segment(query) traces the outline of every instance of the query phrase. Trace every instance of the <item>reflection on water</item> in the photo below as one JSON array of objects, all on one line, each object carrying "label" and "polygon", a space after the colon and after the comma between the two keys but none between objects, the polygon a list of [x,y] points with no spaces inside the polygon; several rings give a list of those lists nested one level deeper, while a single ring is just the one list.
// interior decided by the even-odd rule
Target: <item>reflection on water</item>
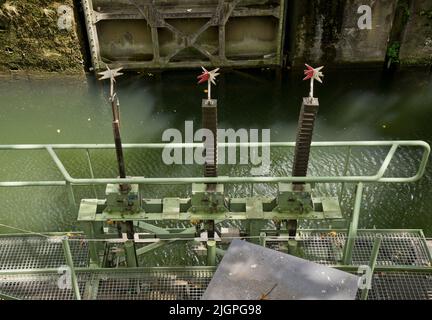
[{"label": "reflection on water", "polygon": [[[331,70],[326,72],[323,85],[317,85],[316,92],[320,99],[320,107],[314,140],[370,140],[419,139],[432,142],[432,129],[430,125],[432,97],[432,82],[429,75],[420,73],[416,70],[400,72],[394,77],[384,77],[378,70]],[[63,81],[48,79],[38,80],[3,81],[0,86],[0,144],[37,143],[112,143],[111,112],[106,100],[107,88],[93,81]],[[301,81],[301,70],[285,75],[279,82],[271,71],[235,71],[221,76],[214,94],[219,100],[219,122],[221,128],[270,128],[273,141],[294,141],[301,97],[308,92],[307,83]],[[147,74],[132,75],[118,79],[118,93],[120,99],[123,143],[160,142],[162,133],[167,127],[184,130],[184,120],[193,120],[199,128],[201,118],[200,101],[205,96],[203,87],[195,85],[196,72],[169,72],[159,77]],[[427,235],[432,235],[432,169],[429,165],[425,177],[417,183],[403,184],[367,185],[361,220],[362,227],[393,228],[423,228]],[[76,210],[69,208],[64,188],[39,188],[0,189],[0,223],[36,231],[49,231],[76,228]],[[0,180],[60,179],[45,152],[8,152],[0,151]],[[196,166],[165,166],[158,151],[126,151],[128,175],[152,176],[184,176],[201,175],[202,169]],[[344,150],[336,149],[329,153],[319,149],[313,152],[310,174],[341,174],[344,161]],[[384,150],[360,150],[350,166],[350,174],[370,173],[385,155]],[[113,177],[116,173],[114,152],[94,150],[91,154],[97,177]],[[65,150],[58,153],[74,177],[89,176],[85,153]],[[276,175],[290,175],[292,151],[276,149],[272,151],[271,174]],[[417,163],[419,151],[402,152],[396,159],[398,166],[392,173],[403,175],[411,174]],[[189,193],[188,188],[163,186],[144,188],[146,196],[171,196]],[[223,165],[219,174],[235,176],[249,175],[249,167]],[[317,184],[317,192],[333,195],[338,193],[340,186]],[[249,193],[248,186],[228,186],[231,196],[243,196]],[[275,185],[256,185],[255,192],[268,194],[275,191]],[[93,188],[76,188],[77,197],[94,197]],[[353,186],[348,184],[346,196],[351,197]],[[96,193],[102,198],[104,188],[97,188]],[[350,204],[344,200],[344,208],[349,212]],[[0,227],[1,232],[11,231]]]}]

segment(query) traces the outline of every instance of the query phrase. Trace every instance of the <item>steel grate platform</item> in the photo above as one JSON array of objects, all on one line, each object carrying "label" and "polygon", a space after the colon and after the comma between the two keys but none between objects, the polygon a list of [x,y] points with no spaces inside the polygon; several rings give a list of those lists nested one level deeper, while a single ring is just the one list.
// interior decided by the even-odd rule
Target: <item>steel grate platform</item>
[{"label": "steel grate platform", "polygon": [[[78,272],[77,277],[82,299],[113,300],[197,300],[201,298],[214,272],[213,270],[190,270],[186,269],[181,271],[143,271],[93,272]],[[372,288],[369,292],[368,299],[373,300],[432,300],[432,274],[424,272],[384,272],[376,271],[373,278]],[[21,299],[36,300],[69,300],[74,299],[72,289],[61,289],[57,285],[61,275],[54,273],[43,273],[41,274],[6,275],[0,276],[0,294],[11,296]]]},{"label": "steel grate platform", "polygon": [[[69,242],[77,272],[77,278],[82,299],[145,300],[149,299],[162,300],[196,300],[201,298],[213,275],[215,269],[210,267],[114,269],[99,269],[93,270],[88,268],[89,260],[88,243],[75,239]],[[374,237],[378,234],[383,238],[378,257],[377,268],[373,280],[372,288],[369,292],[369,299],[432,299],[432,272],[425,269],[421,272],[416,270],[406,271],[379,271],[379,268],[399,266],[421,268],[430,267],[430,258],[426,242],[421,232],[414,230],[399,232],[381,232],[377,230],[359,230],[353,253],[353,265],[368,264]],[[60,289],[58,284],[62,274],[53,270],[66,264],[61,243],[48,238],[35,236],[12,237],[0,237],[0,297],[15,297],[19,299],[42,300],[65,300],[74,299],[73,289]],[[347,234],[340,231],[300,230],[298,237],[300,251],[306,259],[327,265],[340,264]],[[268,240],[268,247],[285,250],[286,244]]]},{"label": "steel grate platform", "polygon": [[[0,237],[0,270],[14,270],[31,269],[56,268],[66,264],[61,241],[53,241],[48,238],[40,236],[27,236],[25,237]],[[88,267],[89,261],[88,244],[83,241],[70,241],[70,247],[74,263],[76,267]]]},{"label": "steel grate platform", "polygon": [[[353,248],[352,265],[361,265],[368,264],[372,250],[374,240],[377,235],[382,236],[382,241],[379,252],[377,262],[377,266],[394,266],[398,265],[419,266],[430,266],[430,257],[427,245],[422,234],[415,232],[381,232],[359,231]],[[304,258],[321,264],[332,265],[340,264],[342,260],[344,247],[346,239],[346,233],[342,232],[325,232],[301,231],[298,238],[300,248]]]},{"label": "steel grate platform", "polygon": [[42,273],[40,274],[25,274],[3,275],[0,276],[0,294],[6,295],[24,300],[69,300],[74,299],[73,291],[68,289],[60,289],[58,284],[61,275],[56,273]]},{"label": "steel grate platform", "polygon": [[[180,270],[151,270],[127,271],[115,270],[115,272],[94,271],[90,272],[77,272],[78,283],[82,299],[93,300],[199,300],[207,287],[215,271],[208,268],[191,268]],[[61,289],[58,284],[62,275],[55,273],[43,273],[41,274],[20,274],[0,275],[0,294],[11,296],[21,299],[32,300],[69,300],[74,299],[73,290],[68,288]]]},{"label": "steel grate platform", "polygon": [[199,300],[207,287],[213,275],[213,271],[199,270],[187,270],[183,271],[154,271],[143,273],[128,273],[127,275],[115,273],[93,275],[92,279],[99,282],[96,299],[101,300],[109,299],[132,300]]},{"label": "steel grate platform", "polygon": [[380,272],[378,271],[373,274],[372,286],[368,296],[368,300],[432,300],[432,274],[423,272]]}]

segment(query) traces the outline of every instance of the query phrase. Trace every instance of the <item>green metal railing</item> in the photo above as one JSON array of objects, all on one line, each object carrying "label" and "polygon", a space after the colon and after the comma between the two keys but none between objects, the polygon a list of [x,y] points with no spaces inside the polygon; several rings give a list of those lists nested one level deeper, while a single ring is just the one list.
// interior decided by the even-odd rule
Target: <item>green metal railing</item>
[{"label": "green metal railing", "polygon": [[[177,184],[208,183],[265,183],[292,182],[298,181],[328,183],[341,183],[341,196],[344,192],[344,183],[356,183],[355,201],[350,226],[346,233],[346,242],[343,248],[342,265],[332,265],[336,268],[352,272],[356,271],[357,266],[352,265],[352,260],[355,241],[358,237],[358,224],[363,194],[364,184],[369,182],[384,183],[407,183],[419,180],[424,174],[430,153],[430,146],[424,141],[373,141],[355,142],[348,141],[344,142],[312,142],[312,148],[322,148],[341,147],[346,149],[346,154],[342,176],[274,177],[222,177],[214,178],[192,177],[170,178],[153,178],[137,177],[124,179],[112,178],[95,178],[90,150],[115,149],[113,144],[68,144],[46,145],[0,145],[0,151],[11,150],[45,150],[64,179],[51,181],[0,181],[0,187],[67,186],[74,204],[73,186],[78,185],[90,186],[103,185],[110,183],[164,184],[173,185]],[[366,176],[347,175],[350,162],[353,156],[352,149],[365,147],[389,147],[388,151],[375,174]],[[70,245],[71,239],[65,237],[59,239],[62,247],[66,264],[71,270],[73,295],[75,299],[81,299],[78,277],[85,274],[99,273],[131,273],[139,271],[150,271],[154,269],[141,267],[105,269],[89,267],[77,267],[73,262]],[[412,176],[404,177],[386,176],[389,167],[399,147],[422,148],[421,158],[417,170]],[[75,178],[71,176],[58,156],[55,150],[70,150],[72,149],[85,151],[90,174],[90,178]],[[381,238],[377,238],[374,242],[369,263],[372,271],[407,272],[432,274],[432,266],[412,266],[404,265],[388,266],[376,265],[381,243]],[[166,147],[173,148],[203,148],[203,143],[181,144],[155,143],[153,144],[124,144],[124,149],[162,149]],[[218,147],[260,147],[267,146],[275,148],[295,148],[295,142],[274,142],[270,143],[220,143]],[[181,270],[203,270],[214,271],[216,253],[220,254],[221,249],[212,244],[207,263],[209,267],[153,268],[158,271]],[[57,268],[41,268],[43,269],[0,270],[0,276],[50,273],[58,274]],[[137,249],[144,253],[161,246],[163,241]],[[275,240],[263,233],[259,237],[261,245],[265,246],[266,242]],[[16,298],[5,293],[0,293],[0,299],[12,299]],[[368,298],[369,290],[364,290],[360,296],[364,299]],[[371,233],[382,234],[384,230],[370,230]],[[84,241],[109,241],[98,239],[87,239]],[[156,226],[149,226],[155,232],[159,230]],[[0,235],[0,239],[15,235]],[[49,235],[64,235],[63,232]],[[429,252],[428,259],[432,260]],[[420,234],[424,242],[424,235]],[[186,233],[190,230],[184,229]]]},{"label": "green metal railing", "polygon": [[[92,163],[90,157],[89,150],[102,149],[114,149],[114,144],[68,144],[46,145],[0,145],[0,150],[46,150],[63,177],[63,180],[47,181],[42,180],[34,181],[0,181],[0,187],[21,187],[44,186],[65,186],[80,185],[89,186],[102,185],[110,183],[162,184],[170,184],[168,185],[199,183],[253,183],[304,182],[308,183],[312,182],[328,183],[337,182],[341,183],[352,182],[356,183],[363,182],[408,183],[418,181],[424,174],[430,152],[430,145],[423,141],[363,141],[359,142],[347,141],[340,142],[312,142],[312,148],[331,147],[345,147],[347,151],[344,173],[342,176],[318,176],[296,177],[289,176],[273,177],[260,176],[238,177],[179,177],[159,178],[131,177],[123,179],[119,178],[94,178]],[[375,174],[366,176],[346,176],[352,149],[357,147],[390,147],[388,153]],[[417,171],[412,177],[386,177],[385,175],[391,162],[399,147],[417,147],[423,150],[420,163]],[[75,178],[71,176],[55,151],[64,149],[81,149],[86,151],[91,178]],[[166,147],[173,148],[203,148],[203,143],[187,143],[183,144],[163,143],[150,143],[148,144],[123,144],[124,149],[162,149]],[[270,143],[220,143],[218,148],[233,147],[261,147],[266,146],[291,148],[295,147],[295,142],[272,142]]]}]

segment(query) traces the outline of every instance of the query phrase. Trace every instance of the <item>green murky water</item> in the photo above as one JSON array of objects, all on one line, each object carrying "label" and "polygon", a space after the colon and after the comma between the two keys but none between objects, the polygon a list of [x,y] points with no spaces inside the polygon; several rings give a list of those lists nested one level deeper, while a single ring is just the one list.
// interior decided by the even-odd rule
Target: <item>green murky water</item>
[{"label": "green murky water", "polygon": [[[432,143],[432,77],[423,71],[413,70],[401,72],[392,77],[382,75],[380,70],[327,70],[323,84],[315,88],[320,100],[320,109],[314,139],[323,141],[332,140],[375,140],[418,139]],[[43,80],[5,80],[0,83],[0,144],[63,143],[112,143],[111,112],[106,99],[106,88],[92,80],[86,81],[47,79]],[[280,82],[271,71],[255,72],[238,71],[223,75],[214,94],[219,99],[219,123],[221,128],[270,128],[273,141],[294,141],[301,97],[308,92],[307,83],[301,81],[301,71],[284,75]],[[160,142],[163,131],[167,128],[184,128],[184,120],[194,120],[198,128],[201,120],[200,102],[205,88],[195,85],[196,72],[163,73],[161,79],[147,75],[131,75],[118,80],[118,94],[120,98],[123,143]],[[393,184],[367,186],[361,216],[361,226],[383,228],[422,228],[428,236],[432,235],[432,170],[429,164],[425,177],[417,183],[401,185]],[[32,231],[51,231],[77,229],[76,211],[69,207],[65,190],[61,187],[0,189],[0,223]],[[0,151],[0,180],[61,179],[47,155],[42,151]],[[201,174],[201,168],[194,166],[167,166],[162,163],[160,151],[126,151],[127,175],[148,176],[189,176]],[[342,173],[344,150],[336,149],[328,153],[318,150],[313,153],[310,173],[320,175]],[[385,155],[384,150],[361,150],[355,154],[357,158],[351,162],[350,174],[372,173]],[[88,177],[87,161],[83,152],[66,150],[58,153],[73,177]],[[114,152],[94,150],[91,154],[97,177],[112,177],[116,175]],[[418,164],[419,150],[401,153],[395,160],[396,166],[391,168],[393,174],[410,175]],[[290,175],[292,154],[281,149],[272,151],[272,175]],[[143,189],[148,197],[187,194],[188,188],[163,186]],[[250,175],[248,166],[226,166],[220,168],[220,175]],[[333,195],[339,191],[339,185],[317,185],[318,193]],[[232,196],[246,195],[249,189],[245,186],[231,186],[227,189]],[[75,188],[77,198],[94,196],[93,188]],[[254,191],[268,195],[276,190],[274,185],[257,185]],[[343,208],[349,212],[353,186],[348,184]],[[14,230],[0,226],[0,232],[14,232]],[[97,188],[96,193],[102,198],[104,188]]]}]

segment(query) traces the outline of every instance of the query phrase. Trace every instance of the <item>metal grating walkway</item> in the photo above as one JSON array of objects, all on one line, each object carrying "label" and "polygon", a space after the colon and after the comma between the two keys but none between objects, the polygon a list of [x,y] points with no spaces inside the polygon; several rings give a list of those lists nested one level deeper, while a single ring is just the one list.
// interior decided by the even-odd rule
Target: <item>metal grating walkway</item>
[{"label": "metal grating walkway", "polygon": [[185,270],[183,271],[152,271],[144,273],[136,273],[120,274],[116,273],[92,275],[92,279],[96,279],[99,283],[96,298],[102,300],[106,299],[137,300],[149,299],[156,300],[199,300],[207,287],[213,275],[213,271],[199,270]]},{"label": "metal grating walkway", "polygon": [[[0,237],[0,270],[14,270],[31,269],[56,268],[66,264],[61,241],[54,241],[49,238],[38,236],[27,236],[25,237]],[[78,267],[89,267],[89,261],[88,244],[83,241],[70,241],[70,247],[75,266]]]},{"label": "metal grating walkway", "polygon": [[[213,275],[215,268],[206,267],[116,269],[88,269],[89,262],[88,243],[76,239],[69,242],[77,274],[80,293],[83,299],[172,300],[195,300],[200,299]],[[374,238],[378,233],[383,239],[378,258],[377,267],[368,299],[432,299],[432,272],[430,272],[430,258],[427,246],[422,233],[415,230],[387,232],[375,230],[359,230],[353,253],[353,265],[368,264]],[[19,299],[42,300],[65,300],[74,299],[73,289],[62,289],[58,286],[62,274],[57,272],[57,268],[66,264],[61,243],[48,238],[34,236],[14,237],[0,237],[0,298],[15,297]],[[340,264],[347,233],[337,231],[317,231],[301,230],[298,237],[300,250],[304,258],[326,265]],[[383,268],[397,266],[429,268],[422,271],[379,271],[379,267]],[[268,246],[283,249],[283,243],[268,240]]]},{"label": "metal grating walkway", "polygon": [[[199,300],[207,287],[215,270],[205,268],[185,268],[181,270],[151,270],[141,269],[136,271],[124,270],[119,270],[108,272],[97,270],[90,272],[77,272],[78,283],[82,299],[90,300],[94,299],[103,300]],[[37,274],[20,274],[0,275],[0,294],[11,296],[21,299],[34,300],[68,300],[75,299],[71,288],[61,288],[58,284],[62,275],[52,272]]]},{"label": "metal grating walkway", "polygon": [[73,291],[68,289],[60,289],[58,284],[61,275],[56,273],[41,273],[39,274],[24,274],[4,275],[0,275],[0,294],[7,295],[21,300],[69,300],[74,299]]},{"label": "metal grating walkway", "polygon": [[369,292],[368,300],[432,300],[432,274],[423,272],[380,272],[378,271],[374,273],[372,283],[372,288]]},{"label": "metal grating walkway", "polygon": [[[415,232],[382,232],[359,231],[354,245],[352,261],[352,265],[361,265],[368,264],[372,249],[374,238],[378,235],[382,237],[382,241],[379,252],[377,262],[377,266],[394,266],[398,265],[415,266],[430,266],[430,258],[427,245],[422,234]],[[325,232],[301,231],[298,238],[300,247],[304,258],[321,264],[332,265],[340,264],[342,260],[343,251],[346,239],[346,233],[342,232]]]}]

